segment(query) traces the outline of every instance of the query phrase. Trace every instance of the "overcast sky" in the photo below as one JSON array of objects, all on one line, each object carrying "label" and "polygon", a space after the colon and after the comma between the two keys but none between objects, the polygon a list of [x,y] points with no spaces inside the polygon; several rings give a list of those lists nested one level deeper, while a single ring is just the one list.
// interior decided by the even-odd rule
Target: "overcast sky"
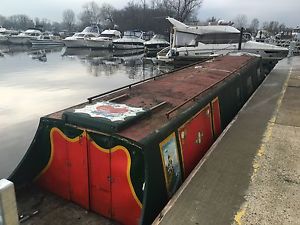
[{"label": "overcast sky", "polygon": [[[254,18],[258,18],[261,24],[265,21],[269,21],[273,20],[282,22],[289,26],[295,27],[300,24],[300,0],[204,0],[203,4],[198,13],[199,20],[205,20],[209,17],[215,16],[214,17],[227,20],[232,20],[239,14],[246,14],[249,23]],[[56,21],[60,22],[62,18],[62,12],[66,9],[72,9],[76,14],[79,13],[84,3],[89,2],[89,0],[0,0],[0,15],[7,16],[18,14],[25,14],[33,18],[37,17],[50,19],[52,21]],[[127,5],[128,0],[96,0],[94,1],[100,5],[105,2],[106,2],[114,6],[115,8],[120,9]]]}]

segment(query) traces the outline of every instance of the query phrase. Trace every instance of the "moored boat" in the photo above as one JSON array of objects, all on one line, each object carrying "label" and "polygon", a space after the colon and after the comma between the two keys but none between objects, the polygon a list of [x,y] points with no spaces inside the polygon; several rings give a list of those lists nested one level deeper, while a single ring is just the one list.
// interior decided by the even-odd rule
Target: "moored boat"
[{"label": "moored boat", "polygon": [[113,42],[114,39],[121,38],[121,32],[117,30],[103,30],[105,31],[101,32],[100,36],[96,37],[91,37],[85,38],[85,46],[89,48],[112,48]]},{"label": "moored boat", "polygon": [[23,44],[23,45],[27,44],[31,44],[30,40],[36,40],[42,33],[39,29],[33,28],[31,29],[29,29],[24,32],[21,33],[17,35],[12,35],[8,36],[8,42],[12,44]]},{"label": "moored boat", "polygon": [[85,28],[82,32],[78,33],[76,33],[72,36],[71,37],[67,37],[64,39],[63,40],[64,44],[68,47],[75,48],[81,48],[86,47],[85,40],[87,38],[98,37],[100,34],[100,30],[98,26],[97,25],[93,25]]},{"label": "moored boat", "polygon": [[0,44],[3,43],[7,43],[8,41],[8,37],[12,35],[16,35],[20,32],[18,32],[14,30],[9,30],[1,26],[0,27]]},{"label": "moored boat", "polygon": [[146,52],[150,52],[153,51],[157,52],[169,46],[170,46],[170,44],[169,42],[165,40],[164,36],[157,34],[158,35],[154,35],[150,40],[145,42],[144,44]]},{"label": "moored boat", "polygon": [[49,34],[43,34],[39,36],[38,37],[36,40],[32,40],[30,41],[32,45],[41,45],[46,46],[44,45],[51,46],[63,46],[64,44],[64,43],[59,37]]},{"label": "moored boat", "polygon": [[121,38],[120,38],[113,40],[113,47],[117,49],[144,49],[144,40],[142,39],[143,33],[144,32],[133,30],[135,31],[126,31],[124,32],[124,36]]},{"label": "moored boat", "polygon": [[7,42],[8,41],[8,37],[2,34],[0,34],[0,44],[3,43]]},{"label": "moored boat", "polygon": [[190,26],[180,22],[173,18],[168,17],[167,19],[173,26],[171,34],[171,46],[168,52],[163,57],[161,53],[157,55],[159,59],[166,59],[166,58],[174,60],[195,60],[206,59],[226,54],[230,52],[241,51],[261,55],[265,60],[272,61],[273,67],[277,62],[277,61],[287,56],[288,52],[287,48],[277,46],[265,43],[260,43],[250,40],[243,35],[240,31],[232,26],[224,24],[220,25],[194,26]]},{"label": "moored boat", "polygon": [[[80,208],[70,204],[62,204],[60,199],[70,200],[83,208],[125,224],[150,224],[170,198],[188,176],[226,126],[259,85],[265,77],[260,57],[243,55],[239,56],[225,56],[202,63],[198,63],[182,69],[128,85],[109,92],[88,98],[87,102],[42,117],[34,139],[26,154],[9,179],[16,185],[20,208],[25,205],[44,209],[42,216],[36,215],[31,218],[34,225],[44,220],[50,223],[56,212],[70,212],[63,216],[56,217],[60,224],[73,222],[68,216]],[[29,201],[26,195],[22,195],[22,185],[33,191],[32,184],[40,190],[35,201]],[[56,201],[48,202],[49,192],[59,196]],[[53,207],[47,207],[42,207],[51,203]],[[55,204],[56,210],[52,210]]]}]

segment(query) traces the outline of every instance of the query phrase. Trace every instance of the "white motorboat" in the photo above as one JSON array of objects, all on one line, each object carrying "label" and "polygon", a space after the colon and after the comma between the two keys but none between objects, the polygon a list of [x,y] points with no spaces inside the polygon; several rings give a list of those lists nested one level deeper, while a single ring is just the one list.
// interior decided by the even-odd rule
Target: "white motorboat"
[{"label": "white motorboat", "polygon": [[[205,59],[221,55],[240,50],[240,51],[257,54],[264,58],[277,60],[286,57],[288,53],[288,49],[286,48],[264,43],[260,43],[244,38],[240,41],[241,32],[237,29],[228,25],[218,25],[196,26],[189,26],[176,20],[173,18],[168,17],[167,19],[173,26],[173,32],[171,32],[171,46],[169,50],[164,49],[157,54],[158,59],[171,59],[196,60]],[[164,50],[167,54],[161,54]]]},{"label": "white motorboat", "polygon": [[265,30],[259,30],[256,35],[255,38],[256,41],[259,42],[265,42],[265,40],[270,38],[271,36],[269,32]]},{"label": "white motorboat", "polygon": [[29,29],[24,32],[21,33],[17,35],[12,35],[8,36],[8,42],[12,44],[28,44],[32,43],[29,41],[34,40],[35,40],[43,33],[39,30],[34,28],[30,29]]},{"label": "white motorboat", "polygon": [[93,48],[112,48],[112,44],[114,39],[121,38],[121,32],[117,30],[104,30],[100,35],[99,37],[90,37],[85,39],[85,43],[86,47]]},{"label": "white motorboat", "polygon": [[17,31],[13,30],[9,30],[0,26],[0,43],[4,43],[8,42],[8,36],[13,35],[17,35],[18,33]]},{"label": "white motorboat", "polygon": [[98,26],[97,25],[93,25],[85,28],[82,32],[78,33],[75,33],[73,36],[63,39],[64,44],[68,47],[79,48],[86,47],[85,40],[85,39],[94,37],[98,37],[100,34],[100,30]]},{"label": "white motorboat", "polygon": [[30,41],[33,46],[40,46],[38,45],[47,46],[63,46],[64,44],[64,42],[60,39],[61,38],[52,34],[45,34],[47,33],[40,35],[36,40],[32,40]]},{"label": "white motorboat", "polygon": [[171,44],[167,41],[166,41],[163,35],[156,34],[148,41],[147,41],[144,43],[145,49],[147,52],[150,51],[159,51],[166,47],[167,47]]},{"label": "white motorboat", "polygon": [[8,37],[2,34],[0,34],[0,43],[4,43],[8,41]]},{"label": "white motorboat", "polygon": [[116,49],[143,49],[144,47],[144,40],[142,39],[143,33],[144,32],[138,31],[125,31],[123,36],[124,37],[113,40],[113,47]]}]

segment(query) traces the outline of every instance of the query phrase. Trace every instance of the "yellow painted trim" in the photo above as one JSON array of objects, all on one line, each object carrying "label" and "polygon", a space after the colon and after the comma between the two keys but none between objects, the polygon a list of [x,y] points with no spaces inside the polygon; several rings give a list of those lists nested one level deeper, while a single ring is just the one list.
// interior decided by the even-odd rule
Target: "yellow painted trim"
[{"label": "yellow painted trim", "polygon": [[[175,139],[175,143],[177,155],[178,161],[180,164],[179,158],[176,137],[175,132],[172,133],[159,144],[160,150],[161,159],[162,159],[164,175],[167,189],[168,193],[169,191],[169,186],[167,174],[165,162],[163,152],[162,146],[166,143],[173,138]],[[180,169],[181,171],[181,168]],[[182,171],[181,172],[182,174]]]},{"label": "yellow painted trim", "polygon": [[34,180],[36,180],[43,174],[47,171],[51,164],[53,160],[54,151],[53,144],[53,132],[56,131],[67,141],[71,142],[75,142],[79,141],[82,136],[87,136],[91,141],[92,144],[99,150],[105,153],[109,154],[117,151],[120,150],[124,151],[126,155],[128,160],[126,173],[129,186],[133,196],[140,208],[142,208],[142,204],[138,198],[134,190],[131,180],[130,173],[131,163],[131,159],[130,155],[128,151],[125,147],[120,145],[116,146],[109,151],[109,149],[105,149],[96,144],[89,136],[85,130],[83,131],[83,135],[82,134],[74,138],[70,138],[65,135],[61,130],[55,127],[51,129],[50,134],[51,149],[50,158],[46,166],[41,172]]},{"label": "yellow painted trim", "polygon": [[[82,134],[74,138],[70,138],[65,135],[61,130],[56,127],[53,127],[50,131],[50,141],[51,145],[50,154],[49,160],[47,164],[42,170],[34,179],[35,182],[42,174],[43,174],[47,171],[52,163],[53,159],[54,151],[53,134],[53,132],[57,132],[66,140],[70,142],[74,142],[79,141],[79,140],[82,135]],[[84,132],[83,130],[83,136],[87,135],[86,134],[85,130]]]},{"label": "yellow painted trim", "polygon": [[127,167],[126,171],[127,179],[131,192],[135,200],[139,206],[141,208],[142,208],[142,204],[138,198],[133,187],[133,185],[131,179],[130,173],[131,163],[131,158],[128,150],[123,146],[119,145],[114,147],[110,150],[111,149],[106,149],[99,146],[94,140],[90,139],[92,144],[99,150],[105,153],[110,154],[115,152],[119,150],[121,150],[125,152],[127,159]]},{"label": "yellow painted trim", "polygon": [[182,127],[180,127],[177,131],[177,132],[179,139],[180,151],[182,164],[183,172],[182,172],[185,179],[185,167],[184,162],[183,149],[181,141],[181,137],[180,134],[181,136],[180,132],[179,132]]}]

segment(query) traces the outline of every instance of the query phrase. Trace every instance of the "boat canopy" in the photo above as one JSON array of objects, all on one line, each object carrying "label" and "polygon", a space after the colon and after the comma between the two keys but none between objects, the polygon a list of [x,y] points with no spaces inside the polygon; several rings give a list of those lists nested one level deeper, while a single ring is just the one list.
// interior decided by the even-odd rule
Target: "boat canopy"
[{"label": "boat canopy", "polygon": [[240,33],[240,31],[234,27],[226,25],[215,25],[197,26],[189,26],[181,22],[180,22],[173,18],[168,17],[167,20],[173,25],[176,30],[176,31],[180,31],[182,32],[195,34],[212,33]]},{"label": "boat canopy", "polygon": [[121,36],[121,32],[117,30],[104,30],[101,34],[101,36],[105,36],[108,37],[112,36],[116,36],[120,37]]}]

